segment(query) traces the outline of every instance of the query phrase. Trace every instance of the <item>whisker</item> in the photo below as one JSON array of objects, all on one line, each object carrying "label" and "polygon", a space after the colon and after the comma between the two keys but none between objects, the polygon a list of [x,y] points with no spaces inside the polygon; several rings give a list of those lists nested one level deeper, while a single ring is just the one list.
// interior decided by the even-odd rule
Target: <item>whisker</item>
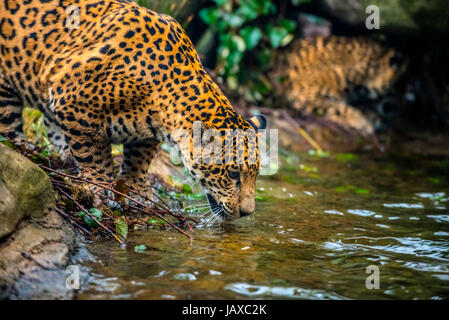
[{"label": "whisker", "polygon": [[209,216],[205,219],[204,226],[207,226],[205,227],[209,226],[210,222],[212,221],[215,216],[215,214],[214,213],[210,213],[210,215],[207,215]]},{"label": "whisker", "polygon": [[183,183],[189,181],[193,181],[195,180],[191,177],[187,177],[180,183]]},{"label": "whisker", "polygon": [[203,204],[205,205],[193,205],[185,207],[183,208],[186,209],[193,209],[198,208],[198,209],[210,207],[209,206],[208,204]]},{"label": "whisker", "polygon": [[214,225],[216,221],[217,222],[219,219],[220,221],[221,215],[219,214],[215,214],[215,216],[213,220],[211,221],[211,225]]}]

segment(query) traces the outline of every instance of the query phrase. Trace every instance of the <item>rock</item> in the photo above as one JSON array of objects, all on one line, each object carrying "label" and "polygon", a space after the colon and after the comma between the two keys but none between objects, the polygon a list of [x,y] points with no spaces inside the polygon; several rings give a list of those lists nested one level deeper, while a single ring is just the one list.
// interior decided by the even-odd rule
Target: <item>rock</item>
[{"label": "rock", "polygon": [[425,34],[430,33],[438,33],[442,35],[449,30],[449,2],[444,0],[431,0],[427,1],[417,0],[350,0],[343,1],[339,0],[314,0],[313,5],[319,12],[327,16],[333,17],[340,21],[357,28],[366,30],[365,22],[369,14],[366,13],[366,8],[370,5],[375,5],[379,8],[380,18],[380,29],[386,32],[399,35],[413,36],[417,33]]},{"label": "rock", "polygon": [[40,168],[24,157],[0,143],[0,190],[1,194],[0,201],[0,239],[13,231],[18,223],[24,218],[29,217],[43,217],[54,205],[54,196],[49,178]]},{"label": "rock", "polygon": [[72,298],[74,291],[65,287],[65,269],[69,262],[76,246],[75,235],[73,229],[65,224],[59,215],[54,211],[55,199],[48,176],[36,165],[26,158],[1,144],[0,145],[0,273],[0,299],[67,299]]}]

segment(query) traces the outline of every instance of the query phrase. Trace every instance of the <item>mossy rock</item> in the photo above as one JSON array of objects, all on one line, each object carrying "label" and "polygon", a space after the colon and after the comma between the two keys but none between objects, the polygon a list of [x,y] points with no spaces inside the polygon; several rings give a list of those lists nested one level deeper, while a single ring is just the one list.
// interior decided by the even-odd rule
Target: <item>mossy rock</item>
[{"label": "mossy rock", "polygon": [[415,36],[417,33],[422,35],[430,33],[434,33],[443,34],[449,32],[449,2],[446,0],[430,0],[426,1],[418,0],[349,0],[345,1],[337,0],[314,0],[314,3],[320,7],[327,15],[332,16],[345,23],[361,29],[365,28],[365,22],[368,16],[365,11],[369,5],[375,5],[379,8],[380,16],[380,29],[385,32],[400,35]]},{"label": "mossy rock", "polygon": [[25,218],[39,218],[47,214],[54,206],[54,194],[52,189],[50,180],[46,173],[28,159],[0,143],[0,239],[14,231],[18,223]]}]

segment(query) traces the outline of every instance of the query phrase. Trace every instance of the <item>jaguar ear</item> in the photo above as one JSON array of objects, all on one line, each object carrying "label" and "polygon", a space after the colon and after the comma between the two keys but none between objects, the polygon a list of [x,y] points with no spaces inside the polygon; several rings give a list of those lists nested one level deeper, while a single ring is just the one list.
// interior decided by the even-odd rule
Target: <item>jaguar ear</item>
[{"label": "jaguar ear", "polygon": [[248,119],[249,122],[255,130],[265,130],[267,126],[267,122],[266,118],[262,115],[258,115]]}]

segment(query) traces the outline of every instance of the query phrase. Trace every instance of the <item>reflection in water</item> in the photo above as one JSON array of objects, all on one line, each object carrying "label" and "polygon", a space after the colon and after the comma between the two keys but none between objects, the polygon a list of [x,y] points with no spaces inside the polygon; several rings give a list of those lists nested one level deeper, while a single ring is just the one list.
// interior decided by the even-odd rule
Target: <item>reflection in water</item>
[{"label": "reflection in water", "polygon": [[317,290],[310,289],[306,289],[294,287],[273,287],[252,285],[244,283],[236,283],[225,286],[225,289],[230,290],[238,294],[253,298],[268,297],[282,298],[305,299],[325,299],[329,300],[344,299],[344,298],[334,293]]},{"label": "reflection in water", "polygon": [[[397,298],[440,299],[449,297],[449,217],[447,209],[449,180],[441,175],[436,183],[426,173],[438,171],[419,163],[416,168],[396,167],[395,162],[366,159],[361,156],[350,165],[327,158],[322,159],[306,157],[301,166],[297,163],[289,163],[276,177],[264,177],[257,182],[257,211],[254,216],[233,221],[222,226],[203,227],[195,230],[195,240],[190,242],[174,231],[136,231],[129,234],[129,249],[122,250],[109,240],[99,241],[88,248],[96,260],[83,263],[91,270],[77,298],[194,299],[284,298],[293,299],[382,299]],[[380,290],[370,290],[365,287],[366,269],[370,265],[378,266],[380,271]],[[143,244],[148,248],[139,254],[133,251],[134,246]],[[313,167],[317,170],[304,170]]]}]

